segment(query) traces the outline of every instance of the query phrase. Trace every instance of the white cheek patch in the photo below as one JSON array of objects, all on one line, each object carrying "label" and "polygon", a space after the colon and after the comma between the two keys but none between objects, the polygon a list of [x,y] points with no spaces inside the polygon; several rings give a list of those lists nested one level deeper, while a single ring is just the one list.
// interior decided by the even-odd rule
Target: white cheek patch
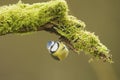
[{"label": "white cheek patch", "polygon": [[57,51],[58,47],[58,43],[55,43],[51,48],[51,50],[52,52]]}]

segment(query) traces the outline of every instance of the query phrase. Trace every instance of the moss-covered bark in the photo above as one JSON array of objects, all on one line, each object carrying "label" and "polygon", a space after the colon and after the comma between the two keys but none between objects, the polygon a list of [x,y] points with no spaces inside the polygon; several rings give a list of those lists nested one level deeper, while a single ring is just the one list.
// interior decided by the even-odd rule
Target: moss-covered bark
[{"label": "moss-covered bark", "polygon": [[63,0],[52,0],[52,1],[41,3],[35,3],[31,5],[29,4],[25,4],[20,2],[16,4],[7,6],[0,7],[0,34],[1,36],[9,33],[23,33],[37,31],[44,30],[55,33],[56,34],[60,36],[61,36],[61,40],[66,43],[66,45],[76,52],[79,53],[82,51],[83,51],[88,54],[91,54],[94,58],[99,59],[112,63],[112,58],[110,54],[109,55],[109,50],[101,43],[98,37],[93,34],[95,33],[91,33],[85,30],[85,25],[83,21],[81,21],[74,17],[69,15],[68,12],[68,7],[65,1]]},{"label": "moss-covered bark", "polygon": [[53,19],[61,17],[66,15],[67,13],[67,9],[68,9],[65,1],[58,0],[56,1],[51,1],[44,3],[36,3],[31,5],[22,3],[20,2],[17,4],[6,6],[4,6],[0,8],[0,35],[6,34],[9,33],[27,32],[33,31],[37,31],[38,27],[39,27],[53,20]]},{"label": "moss-covered bark", "polygon": [[103,61],[106,61],[112,63],[112,57],[110,53],[109,55],[109,51],[106,46],[103,45],[100,41],[98,37],[99,36],[95,36],[94,33],[91,33],[87,31],[83,28],[85,28],[85,26],[84,22],[81,21],[76,19],[75,17],[71,16],[67,16],[60,20],[56,25],[58,26],[54,27],[59,34],[59,36],[60,34],[63,38],[64,36],[63,41],[67,43],[67,41],[70,45],[71,49],[73,49],[75,52],[80,53],[82,51],[83,51],[87,54],[91,54],[93,57],[94,58],[98,59],[96,60],[103,59]]}]

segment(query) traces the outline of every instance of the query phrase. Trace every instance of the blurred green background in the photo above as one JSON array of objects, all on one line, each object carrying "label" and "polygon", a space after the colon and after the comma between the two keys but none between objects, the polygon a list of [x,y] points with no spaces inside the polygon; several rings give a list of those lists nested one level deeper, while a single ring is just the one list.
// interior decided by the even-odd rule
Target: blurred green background
[{"label": "blurred green background", "polygon": [[[120,63],[120,53],[119,49],[120,47],[119,43],[120,39],[119,33],[120,35],[120,26],[119,28],[120,22],[120,4],[120,0],[66,0],[68,3],[70,11],[69,13],[75,16],[79,19],[83,20],[86,24],[86,28],[88,31],[95,32],[96,35],[99,35],[99,37],[102,43],[106,45],[111,51],[110,53],[113,55],[114,64],[104,63],[100,61],[99,62],[95,61],[91,63],[88,63],[88,56],[87,56],[82,53],[79,55],[71,51],[70,52],[69,57],[64,60],[60,62],[57,61],[52,58],[49,54],[46,48],[46,45],[47,41],[52,40],[57,40],[58,36],[49,33],[44,31],[39,32],[28,35],[21,36],[19,35],[11,34],[3,36],[0,36],[0,80],[120,80],[120,69],[119,71]],[[0,0],[0,5],[6,5],[16,3],[19,1],[17,0]],[[25,3],[29,3],[31,4],[37,2],[49,1],[47,0],[21,0]]]}]

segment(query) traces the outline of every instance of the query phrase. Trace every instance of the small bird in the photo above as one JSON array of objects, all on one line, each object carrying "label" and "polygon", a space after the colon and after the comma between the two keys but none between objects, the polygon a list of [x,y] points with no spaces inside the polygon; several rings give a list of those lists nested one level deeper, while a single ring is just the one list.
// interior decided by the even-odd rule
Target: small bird
[{"label": "small bird", "polygon": [[68,56],[69,50],[67,48],[62,42],[58,41],[48,41],[47,46],[47,48],[51,56],[55,59],[60,61],[64,59]]}]

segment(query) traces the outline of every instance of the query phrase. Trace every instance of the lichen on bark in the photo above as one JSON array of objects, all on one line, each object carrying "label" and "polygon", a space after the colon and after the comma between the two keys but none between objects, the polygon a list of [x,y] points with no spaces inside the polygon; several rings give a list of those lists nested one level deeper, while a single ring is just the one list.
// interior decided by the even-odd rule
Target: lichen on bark
[{"label": "lichen on bark", "polygon": [[16,4],[5,6],[0,7],[0,36],[5,35],[11,33],[21,33],[19,34],[25,33],[39,31],[43,30],[51,32],[56,34],[60,36],[60,40],[64,42],[69,48],[78,53],[82,52],[83,50],[86,54],[90,54],[91,55],[98,60],[101,59],[104,61],[106,61],[112,63],[112,57],[110,53],[109,55],[109,51],[106,46],[101,43],[99,39],[95,34],[85,30],[85,24],[83,21],[79,20],[75,17],[71,15],[70,16],[68,10],[69,12],[68,6],[65,0],[52,0],[50,1],[41,3],[27,4],[20,2],[19,2]]}]

